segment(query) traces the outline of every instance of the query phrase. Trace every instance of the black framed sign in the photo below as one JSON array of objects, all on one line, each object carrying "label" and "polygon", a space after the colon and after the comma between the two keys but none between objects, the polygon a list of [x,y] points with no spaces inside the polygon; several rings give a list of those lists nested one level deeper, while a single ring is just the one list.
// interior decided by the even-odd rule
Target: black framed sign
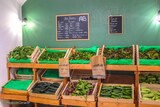
[{"label": "black framed sign", "polygon": [[108,19],[108,34],[123,34],[123,16],[119,15],[120,16],[116,15],[114,16],[109,16]]},{"label": "black framed sign", "polygon": [[84,13],[80,14],[74,14],[58,15],[56,17],[56,40],[59,41],[74,40],[89,40],[89,14],[87,13]]}]

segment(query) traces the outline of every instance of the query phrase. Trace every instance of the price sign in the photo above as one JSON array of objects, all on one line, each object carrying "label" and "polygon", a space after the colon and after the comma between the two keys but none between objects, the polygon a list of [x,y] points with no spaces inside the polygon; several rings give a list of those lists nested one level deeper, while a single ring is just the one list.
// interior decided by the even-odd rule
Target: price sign
[{"label": "price sign", "polygon": [[68,58],[62,58],[60,59],[59,60],[59,76],[62,77],[70,77],[69,63]]},{"label": "price sign", "polygon": [[93,78],[102,79],[106,78],[105,65],[105,58],[101,55],[97,55],[99,56],[94,56],[91,58],[92,72]]},{"label": "price sign", "polygon": [[88,13],[85,13],[81,14],[74,14],[58,15],[56,17],[56,36],[57,34],[56,39],[58,41],[74,40],[89,40],[89,15]]}]

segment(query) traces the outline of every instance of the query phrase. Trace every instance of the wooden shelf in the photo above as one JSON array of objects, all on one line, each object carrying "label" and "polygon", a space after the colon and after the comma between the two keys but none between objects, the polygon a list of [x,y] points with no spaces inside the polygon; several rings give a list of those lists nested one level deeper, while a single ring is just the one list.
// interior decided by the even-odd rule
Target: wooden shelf
[{"label": "wooden shelf", "polygon": [[138,67],[138,71],[160,71],[160,66],[149,66],[139,65]]},{"label": "wooden shelf", "polygon": [[59,106],[60,104],[60,100],[56,100],[43,98],[36,97],[30,96],[29,99],[30,103],[31,102],[37,103],[50,105]]},{"label": "wooden shelf", "polygon": [[66,99],[62,99],[62,105],[66,105],[77,106],[92,107],[96,107],[96,101],[84,101],[74,100]]},{"label": "wooden shelf", "polygon": [[106,65],[106,70],[115,70],[128,71],[137,71],[137,66],[135,65]]},{"label": "wooden shelf", "polygon": [[139,107],[160,107],[160,105],[156,105],[146,104],[139,104]]},{"label": "wooden shelf", "polygon": [[7,67],[12,68],[10,67],[17,68],[34,68],[34,64],[32,63],[7,63]]},{"label": "wooden shelf", "polygon": [[102,102],[98,102],[98,107],[135,107],[135,104],[123,103],[112,103]]},{"label": "wooden shelf", "polygon": [[56,64],[34,64],[34,68],[38,68],[47,69],[58,69],[58,66],[60,65]]},{"label": "wooden shelf", "polygon": [[24,95],[20,95],[6,94],[2,94],[1,92],[0,97],[1,99],[8,100],[13,100],[24,101],[28,101],[28,96]]}]

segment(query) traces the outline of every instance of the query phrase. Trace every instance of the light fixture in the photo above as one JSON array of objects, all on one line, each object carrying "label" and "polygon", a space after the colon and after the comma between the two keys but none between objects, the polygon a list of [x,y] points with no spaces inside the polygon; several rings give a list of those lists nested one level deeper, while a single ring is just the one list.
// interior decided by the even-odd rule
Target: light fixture
[{"label": "light fixture", "polygon": [[23,18],[22,23],[22,25],[26,26],[27,24],[27,18]]}]

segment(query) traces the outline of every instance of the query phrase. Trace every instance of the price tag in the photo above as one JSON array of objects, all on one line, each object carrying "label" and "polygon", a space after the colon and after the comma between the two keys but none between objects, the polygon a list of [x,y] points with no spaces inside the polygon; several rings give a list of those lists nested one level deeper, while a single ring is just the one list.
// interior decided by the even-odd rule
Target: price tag
[{"label": "price tag", "polygon": [[91,59],[92,72],[93,78],[102,79],[106,78],[105,65],[105,58],[101,55],[97,55],[99,56],[93,56]]},{"label": "price tag", "polygon": [[68,58],[62,58],[60,59],[59,60],[59,76],[62,77],[70,77],[69,63]]}]

